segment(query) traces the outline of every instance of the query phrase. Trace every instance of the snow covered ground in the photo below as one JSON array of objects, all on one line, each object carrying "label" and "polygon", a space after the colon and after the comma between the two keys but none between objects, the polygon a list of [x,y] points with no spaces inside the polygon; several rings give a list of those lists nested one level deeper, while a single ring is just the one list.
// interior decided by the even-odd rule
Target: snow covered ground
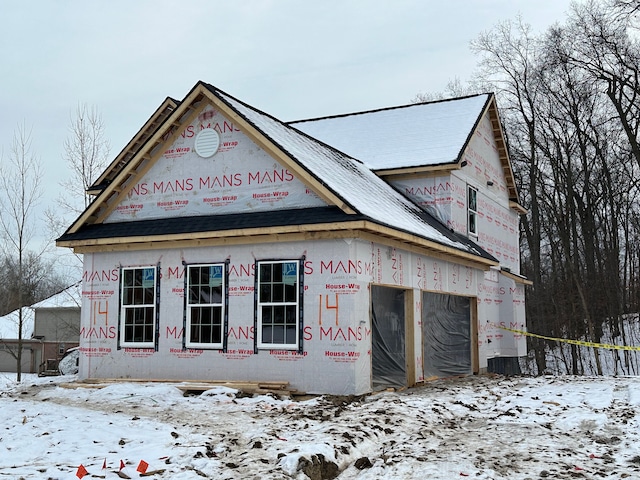
[{"label": "snow covered ground", "polygon": [[137,469],[142,459],[148,463],[148,478],[186,480],[207,478],[228,479],[382,479],[445,479],[460,478],[489,479],[640,478],[640,383],[637,377],[510,377],[483,376],[437,381],[422,387],[361,397],[320,397],[298,401],[267,396],[245,397],[230,389],[220,387],[200,396],[184,396],[174,385],[149,383],[117,383],[101,389],[70,389],[59,386],[76,378],[71,376],[43,378],[29,376],[17,385],[12,374],[0,374],[0,479],[76,479],[80,464],[89,472],[85,478],[141,478]]}]

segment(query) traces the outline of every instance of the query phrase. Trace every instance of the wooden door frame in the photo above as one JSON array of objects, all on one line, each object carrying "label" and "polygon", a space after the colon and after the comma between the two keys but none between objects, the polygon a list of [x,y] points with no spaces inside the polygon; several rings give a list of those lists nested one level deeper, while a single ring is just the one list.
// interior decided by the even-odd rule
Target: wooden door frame
[{"label": "wooden door frame", "polygon": [[414,302],[414,295],[415,289],[407,288],[405,291],[404,305],[405,311],[405,347],[406,379],[408,388],[416,385],[415,345],[415,309],[413,308]]},{"label": "wooden door frame", "polygon": [[478,318],[477,297],[475,296],[470,297],[470,318],[471,326],[470,324],[471,332],[471,364],[472,374],[477,375],[480,373],[479,368],[479,355],[478,332]]}]

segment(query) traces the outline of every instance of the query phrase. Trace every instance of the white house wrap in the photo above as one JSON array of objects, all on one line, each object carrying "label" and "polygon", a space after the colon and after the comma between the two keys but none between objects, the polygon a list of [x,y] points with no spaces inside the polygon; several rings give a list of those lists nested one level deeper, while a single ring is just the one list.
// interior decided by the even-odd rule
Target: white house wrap
[{"label": "white house wrap", "polygon": [[167,99],[90,189],[97,198],[56,242],[84,254],[80,378],[110,377],[288,382],[293,389],[312,393],[359,394],[381,388],[413,385],[430,377],[477,373],[490,367],[515,368],[517,357],[526,354],[526,341],[499,327],[525,328],[524,279],[519,274],[518,216],[521,212],[492,94],[286,124],[200,81],[182,102]]}]

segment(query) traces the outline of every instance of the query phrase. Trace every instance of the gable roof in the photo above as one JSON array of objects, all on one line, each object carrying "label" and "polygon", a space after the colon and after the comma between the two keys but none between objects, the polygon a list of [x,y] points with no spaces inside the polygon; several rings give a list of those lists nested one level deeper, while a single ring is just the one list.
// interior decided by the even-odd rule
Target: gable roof
[{"label": "gable roof", "polygon": [[[435,250],[488,266],[498,264],[497,260],[473,242],[447,228],[394,189],[361,162],[244,103],[211,85],[199,81],[189,94],[167,117],[164,122],[129,159],[110,172],[111,181],[56,243],[61,246],[106,245],[111,237],[103,234],[114,226],[103,225],[104,220],[127,193],[163,154],[165,149],[180,133],[180,128],[194,119],[207,105],[212,104],[233,121],[241,131],[305,183],[330,205],[334,205],[340,212],[343,220],[333,222],[330,228],[338,230],[355,228],[352,223],[357,220],[357,229],[368,231],[428,249]],[[132,237],[131,229],[127,241],[149,242],[163,233],[156,231],[144,233],[139,229],[156,224],[152,221],[126,222],[141,235]],[[262,228],[250,214],[242,214],[234,220],[245,225],[236,230],[244,236],[249,235],[252,228]],[[193,234],[192,238],[215,238],[225,216],[214,216],[218,223]],[[176,220],[163,220],[165,226],[171,223],[177,236],[188,232],[188,219],[180,218]],[[288,223],[275,232],[300,231],[300,226]],[[208,223],[200,220],[197,224],[202,226]],[[164,237],[174,241],[179,237]]]},{"label": "gable roof", "polygon": [[[511,201],[520,204],[501,126],[494,94],[486,93],[470,96],[373,110],[290,122],[288,124],[313,137],[324,142],[349,155],[359,159],[378,174],[384,176],[388,175],[425,172],[460,168],[464,153],[475,131],[484,115],[489,115]],[[520,210],[519,205],[511,205]]]},{"label": "gable roof", "polygon": [[418,235],[445,244],[480,254],[480,250],[461,244],[459,237],[446,234],[433,226],[440,223],[432,217],[425,217],[423,210],[391,187],[361,162],[304,134],[276,119],[245,104],[222,92],[216,91],[231,107],[260,130],[273,142],[303,165],[308,172],[325,184],[357,212],[379,223]]}]

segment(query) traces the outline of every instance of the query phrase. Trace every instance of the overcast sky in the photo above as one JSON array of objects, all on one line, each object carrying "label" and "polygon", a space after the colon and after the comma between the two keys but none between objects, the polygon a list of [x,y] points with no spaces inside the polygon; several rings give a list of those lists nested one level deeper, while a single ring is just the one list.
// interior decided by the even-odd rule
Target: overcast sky
[{"label": "overcast sky", "polygon": [[23,122],[32,129],[33,151],[43,160],[46,183],[45,201],[53,201],[59,190],[58,183],[69,174],[62,159],[64,139],[68,136],[69,119],[79,102],[97,106],[103,117],[113,156],[117,154],[167,96],[181,100],[198,80],[203,80],[252,105],[285,121],[410,103],[418,92],[442,92],[450,79],[468,80],[477,62],[468,45],[480,32],[489,30],[498,22],[520,16],[538,32],[565,18],[570,0],[226,0],[191,0],[184,2],[163,0],[55,1],[1,2],[0,6],[0,79],[0,149],[6,158],[16,126]]}]

